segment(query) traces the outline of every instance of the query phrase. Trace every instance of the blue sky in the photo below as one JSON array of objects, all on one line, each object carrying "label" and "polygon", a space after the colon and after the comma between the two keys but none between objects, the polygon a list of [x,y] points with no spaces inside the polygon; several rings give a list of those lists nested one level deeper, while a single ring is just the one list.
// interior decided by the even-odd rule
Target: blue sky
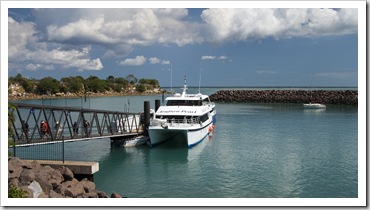
[{"label": "blue sky", "polygon": [[42,78],[48,75],[58,79],[65,77],[80,75],[86,78],[93,74],[103,79],[111,75],[115,77],[125,77],[129,74],[133,74],[138,78],[153,78],[158,80],[162,86],[170,86],[172,68],[172,86],[179,86],[183,85],[183,77],[187,76],[188,86],[198,86],[201,73],[201,86],[310,86],[314,74],[315,86],[358,86],[358,9],[300,8],[293,9],[265,8],[219,8],[203,9],[171,8],[159,9],[76,9],[33,9],[8,9],[8,76],[13,76],[19,73],[28,78]]}]

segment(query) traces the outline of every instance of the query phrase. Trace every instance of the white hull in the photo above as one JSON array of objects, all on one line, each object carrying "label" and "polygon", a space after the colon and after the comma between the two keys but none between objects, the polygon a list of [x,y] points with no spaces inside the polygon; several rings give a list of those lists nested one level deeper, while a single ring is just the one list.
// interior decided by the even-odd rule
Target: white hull
[{"label": "white hull", "polygon": [[151,127],[151,129],[149,129],[149,133],[151,145],[155,145],[172,139],[175,138],[184,138],[184,140],[187,144],[189,148],[199,143],[207,137],[210,132],[209,129],[213,126],[213,122],[211,120],[208,124],[203,127],[199,125],[195,125],[190,128],[172,128],[170,125],[168,128],[164,128],[160,126]]},{"label": "white hull", "polygon": [[149,139],[149,137],[144,136],[140,136],[138,137],[137,137],[133,139],[127,140],[125,141],[123,146],[126,147],[133,147],[142,145],[146,144]]},{"label": "white hull", "polygon": [[325,109],[326,107],[325,105],[317,103],[308,103],[310,104],[305,104],[303,105],[305,109]]}]

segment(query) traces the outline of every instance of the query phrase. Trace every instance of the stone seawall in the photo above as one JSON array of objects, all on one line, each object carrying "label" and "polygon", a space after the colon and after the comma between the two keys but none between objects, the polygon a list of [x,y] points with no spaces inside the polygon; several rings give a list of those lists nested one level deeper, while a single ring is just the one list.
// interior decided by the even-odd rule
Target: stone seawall
[{"label": "stone seawall", "polygon": [[353,90],[220,90],[210,96],[211,101],[217,102],[230,103],[296,103],[308,103],[314,101],[326,104],[333,104],[358,105],[358,92]]},{"label": "stone seawall", "polygon": [[[36,161],[31,162],[22,160],[16,157],[10,157],[8,160],[8,186],[9,188],[13,187],[21,189],[26,192],[26,197],[29,198],[109,198],[106,193],[102,191],[97,190],[94,182],[87,180],[88,179],[77,180],[71,170],[67,167],[62,166],[58,169],[54,169],[49,166],[42,166]],[[110,198],[122,198],[122,195],[116,193],[112,193]]]}]

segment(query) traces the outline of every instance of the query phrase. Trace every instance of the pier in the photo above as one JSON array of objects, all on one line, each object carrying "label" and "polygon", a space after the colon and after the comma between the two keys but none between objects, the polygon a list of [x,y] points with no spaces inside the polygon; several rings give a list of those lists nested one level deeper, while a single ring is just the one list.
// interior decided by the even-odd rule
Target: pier
[{"label": "pier", "polygon": [[[119,145],[123,143],[127,140],[140,135],[147,135],[147,128],[149,124],[151,113],[150,105],[149,101],[144,101],[144,112],[134,113],[104,110],[76,108],[70,107],[50,106],[31,104],[13,103],[8,111],[11,112],[14,118],[11,122],[11,126],[14,132],[12,136],[9,136],[9,155],[24,159],[54,161],[60,161],[64,164],[66,163],[65,159],[67,151],[65,151],[65,142],[85,141],[110,138],[111,142]],[[156,101],[156,108],[159,108],[159,101]]]},{"label": "pier", "polygon": [[144,130],[143,113],[132,113],[91,109],[86,109],[69,107],[49,106],[29,104],[13,103],[15,109],[8,110],[14,114],[14,120],[11,125],[14,131],[14,144],[17,146],[26,146],[38,144],[49,144],[64,141],[74,141],[96,139],[103,138],[120,139],[143,134]]}]

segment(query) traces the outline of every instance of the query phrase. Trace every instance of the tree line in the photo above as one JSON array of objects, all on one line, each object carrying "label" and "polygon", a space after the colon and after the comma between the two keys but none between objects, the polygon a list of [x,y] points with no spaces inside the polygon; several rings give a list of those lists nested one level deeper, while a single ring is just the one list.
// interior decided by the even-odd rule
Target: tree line
[{"label": "tree line", "polygon": [[154,79],[138,79],[132,74],[127,75],[125,78],[121,77],[108,76],[106,79],[101,79],[95,76],[90,76],[85,79],[80,76],[75,76],[65,77],[60,80],[50,77],[45,77],[41,79],[28,79],[19,74],[14,77],[9,77],[9,85],[14,84],[18,84],[23,87],[23,88],[26,93],[30,93],[42,95],[45,94],[68,93],[84,93],[88,92],[101,93],[108,91],[120,92],[124,92],[135,87],[136,91],[140,92],[144,92],[147,90],[152,90],[160,87],[158,80]]}]

